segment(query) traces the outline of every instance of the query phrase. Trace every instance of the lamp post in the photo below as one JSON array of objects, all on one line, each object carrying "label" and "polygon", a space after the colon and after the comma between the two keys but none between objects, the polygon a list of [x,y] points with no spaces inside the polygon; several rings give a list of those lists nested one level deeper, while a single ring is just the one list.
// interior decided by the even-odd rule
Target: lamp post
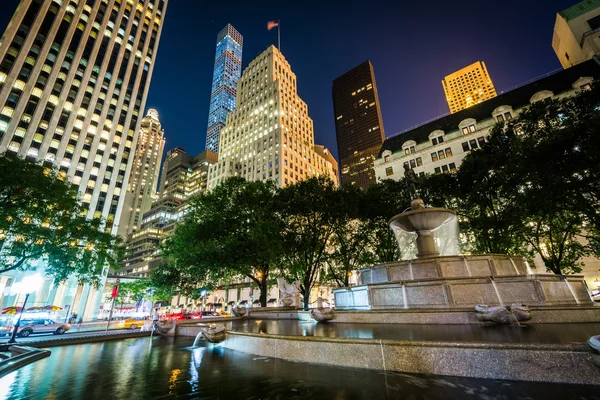
[{"label": "lamp post", "polygon": [[43,283],[43,279],[39,273],[24,277],[21,282],[15,283],[11,289],[11,292],[15,294],[25,294],[26,296],[22,308],[21,308],[17,322],[13,328],[12,334],[8,344],[12,344],[16,343],[16,335],[20,326],[22,315],[26,307],[27,301],[31,293],[36,292]]},{"label": "lamp post", "polygon": [[207,292],[206,290],[202,290],[201,292],[202,302],[202,307],[201,312],[205,311],[205,300]]}]

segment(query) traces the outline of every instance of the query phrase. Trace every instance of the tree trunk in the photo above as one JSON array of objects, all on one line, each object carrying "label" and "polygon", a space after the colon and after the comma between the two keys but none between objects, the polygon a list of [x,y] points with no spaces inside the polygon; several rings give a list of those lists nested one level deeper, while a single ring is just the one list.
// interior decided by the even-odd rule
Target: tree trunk
[{"label": "tree trunk", "polygon": [[310,287],[311,289],[310,283],[308,279],[306,279],[304,283],[304,289],[301,291],[303,296],[303,308],[307,308],[309,307],[310,299],[310,291],[311,293]]},{"label": "tree trunk", "polygon": [[260,295],[259,299],[261,307],[267,307],[267,296],[268,292],[267,281],[266,273],[261,280],[260,283],[259,287],[260,291]]}]

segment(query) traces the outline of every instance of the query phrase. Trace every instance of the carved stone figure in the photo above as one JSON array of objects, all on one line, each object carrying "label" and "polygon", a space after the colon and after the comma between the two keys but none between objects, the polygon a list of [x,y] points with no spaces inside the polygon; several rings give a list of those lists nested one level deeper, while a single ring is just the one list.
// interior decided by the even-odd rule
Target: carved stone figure
[{"label": "carved stone figure", "polygon": [[158,321],[155,326],[156,326],[157,331],[162,335],[168,335],[171,330],[173,329],[174,325],[176,325],[174,321],[171,321],[167,320],[165,321]]},{"label": "carved stone figure", "polygon": [[299,282],[287,283],[284,278],[277,278],[278,288],[280,292],[281,300],[284,306],[288,307],[293,306],[298,306],[299,304],[300,293],[299,288]]},{"label": "carved stone figure", "polygon": [[419,180],[416,174],[412,168],[408,164],[404,164],[404,168],[405,170],[404,174],[406,182],[407,187],[412,200],[419,199],[419,195],[417,189],[418,184],[419,186]]},{"label": "carved stone figure", "polygon": [[491,306],[480,304],[475,307],[476,317],[479,321],[485,322],[489,322],[497,324],[510,324],[512,323],[526,321],[532,318],[532,314],[527,306],[522,304],[513,304],[510,306]]},{"label": "carved stone figure", "polygon": [[208,342],[213,343],[219,343],[225,340],[225,327],[221,325],[212,324],[207,327],[201,329],[202,334]]},{"label": "carved stone figure", "polygon": [[597,336],[593,336],[588,340],[588,344],[590,347],[592,359],[593,364],[597,367],[600,368],[600,335],[595,335]]},{"label": "carved stone figure", "polygon": [[232,308],[232,314],[233,312],[234,316],[239,317],[245,316],[247,312],[247,307],[237,305]]},{"label": "carved stone figure", "polygon": [[312,309],[310,313],[311,318],[312,318],[318,322],[327,322],[335,318],[335,313],[333,308],[327,308],[323,307],[323,300],[320,296],[317,299],[317,308]]}]

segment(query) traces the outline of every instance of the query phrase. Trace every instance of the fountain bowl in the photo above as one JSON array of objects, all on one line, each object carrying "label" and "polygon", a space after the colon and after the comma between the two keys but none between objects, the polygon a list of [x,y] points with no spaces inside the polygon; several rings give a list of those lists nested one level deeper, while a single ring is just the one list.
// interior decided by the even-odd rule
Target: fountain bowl
[{"label": "fountain bowl", "polygon": [[406,232],[413,233],[424,231],[434,231],[446,223],[456,218],[456,213],[452,210],[444,208],[422,208],[404,212],[395,216],[390,219],[389,224],[392,229],[399,229]]}]

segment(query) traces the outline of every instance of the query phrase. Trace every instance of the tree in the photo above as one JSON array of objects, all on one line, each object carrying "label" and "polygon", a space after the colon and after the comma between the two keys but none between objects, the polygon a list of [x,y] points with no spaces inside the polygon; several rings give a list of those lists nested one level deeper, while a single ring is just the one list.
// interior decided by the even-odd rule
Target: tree
[{"label": "tree", "polygon": [[375,253],[376,242],[369,221],[360,219],[360,208],[362,204],[363,191],[355,187],[348,185],[336,191],[333,206],[337,211],[334,215],[333,230],[327,249],[326,261],[327,265],[324,276],[324,280],[335,283],[340,287],[349,286],[349,278],[352,272],[372,264],[376,258]]},{"label": "tree", "polygon": [[191,204],[190,210],[184,221],[163,247],[163,253],[171,267],[168,271],[168,278],[183,284],[199,287],[215,282],[226,282],[233,278],[249,278],[260,288],[260,304],[266,307],[268,288],[268,281],[271,271],[279,266],[281,247],[281,236],[282,222],[276,210],[275,203],[278,191],[273,182],[248,182],[241,178],[230,178],[218,186],[211,192],[200,195]]},{"label": "tree", "polygon": [[522,111],[516,119],[495,125],[486,144],[482,149],[471,152],[464,160],[457,175],[457,209],[461,218],[461,230],[473,238],[473,251],[531,255],[532,251],[540,255],[548,270],[557,274],[574,273],[581,271],[581,258],[597,251],[596,241],[600,207],[600,173],[598,168],[600,144],[597,133],[600,126],[599,108],[600,104],[600,88],[594,87],[591,91],[569,98],[537,102]]},{"label": "tree", "polygon": [[313,177],[286,187],[281,191],[279,198],[279,207],[284,223],[282,234],[283,244],[281,248],[285,269],[284,271],[288,280],[299,281],[304,307],[309,307],[311,290],[317,282],[327,257],[327,247],[334,231],[336,213],[341,212],[335,206],[336,187],[332,181],[323,177]]},{"label": "tree", "polygon": [[79,281],[99,285],[104,269],[108,267],[116,269],[120,253],[119,247],[120,239],[104,231],[104,222],[99,219],[87,219],[85,215],[87,211],[80,203],[76,188],[65,181],[64,176],[56,171],[36,163],[22,159],[13,153],[0,154],[0,170],[4,171],[0,176],[0,273],[16,270],[25,271],[33,267],[40,260],[46,263],[46,272],[60,282],[72,276],[76,277]]},{"label": "tree", "polygon": [[400,213],[410,206],[410,199],[404,181],[385,180],[374,185],[370,185],[363,194],[360,209],[360,216],[361,220],[366,221],[368,228],[372,233],[374,242],[373,246],[374,252],[374,262],[380,263],[398,261],[402,254],[395,236],[389,226],[389,220],[394,216]]}]

